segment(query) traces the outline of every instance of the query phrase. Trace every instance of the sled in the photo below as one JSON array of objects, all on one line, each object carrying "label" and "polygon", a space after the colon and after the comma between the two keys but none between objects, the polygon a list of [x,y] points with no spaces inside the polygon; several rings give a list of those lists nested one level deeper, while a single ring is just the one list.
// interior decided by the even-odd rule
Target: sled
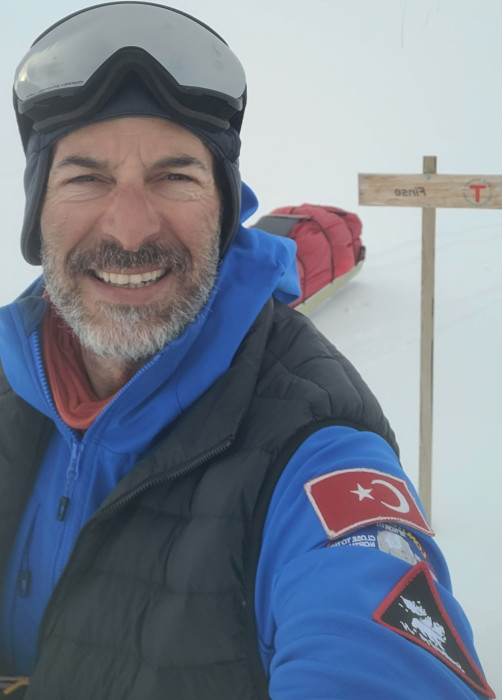
[{"label": "sled", "polygon": [[364,262],[366,250],[361,240],[362,223],[357,215],[338,208],[327,206],[305,204],[295,207],[283,207],[275,209],[256,223],[255,227],[276,235],[291,237],[297,243],[297,262],[302,296],[289,305],[307,315],[332,296],[358,274]]}]

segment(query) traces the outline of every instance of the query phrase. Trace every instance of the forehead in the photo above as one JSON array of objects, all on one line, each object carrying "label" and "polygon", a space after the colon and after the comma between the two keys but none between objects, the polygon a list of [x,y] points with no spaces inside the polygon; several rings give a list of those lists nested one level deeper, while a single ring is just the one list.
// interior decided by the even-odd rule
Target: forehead
[{"label": "forehead", "polygon": [[95,123],[76,130],[60,139],[54,147],[53,163],[71,154],[92,154],[100,158],[120,161],[131,156],[138,156],[146,165],[168,155],[178,155],[183,154],[193,156],[209,167],[213,165],[213,156],[203,142],[193,133],[181,126],[166,119],[151,117],[124,117]]}]

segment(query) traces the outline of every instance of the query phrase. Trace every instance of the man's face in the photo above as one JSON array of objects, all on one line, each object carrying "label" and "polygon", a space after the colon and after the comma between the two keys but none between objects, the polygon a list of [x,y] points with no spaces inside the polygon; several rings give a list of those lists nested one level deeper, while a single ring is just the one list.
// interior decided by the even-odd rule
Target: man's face
[{"label": "man's face", "polygon": [[189,131],[167,120],[145,117],[110,120],[85,127],[64,137],[56,144],[41,217],[42,260],[47,290],[52,302],[84,346],[101,356],[122,358],[132,361],[145,360],[182,332],[203,307],[212,289],[217,274],[221,201],[215,181],[212,155],[201,141]]}]

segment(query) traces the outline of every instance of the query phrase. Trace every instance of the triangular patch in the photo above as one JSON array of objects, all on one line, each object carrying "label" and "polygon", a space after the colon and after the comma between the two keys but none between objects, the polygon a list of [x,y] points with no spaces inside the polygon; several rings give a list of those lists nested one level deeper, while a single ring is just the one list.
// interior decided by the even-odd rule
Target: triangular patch
[{"label": "triangular patch", "polygon": [[424,561],[415,565],[397,584],[373,614],[373,619],[384,626],[426,649],[437,657],[473,688],[485,696],[491,698],[495,698],[495,694],[488,684],[482,672],[467,650],[444,607],[428,566]]}]

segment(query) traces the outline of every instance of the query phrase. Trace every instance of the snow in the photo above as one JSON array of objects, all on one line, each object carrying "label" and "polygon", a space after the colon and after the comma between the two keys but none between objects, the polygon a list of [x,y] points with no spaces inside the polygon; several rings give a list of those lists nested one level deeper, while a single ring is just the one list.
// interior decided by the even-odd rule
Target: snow
[{"label": "snow", "polygon": [[[331,204],[357,212],[363,221],[367,260],[358,276],[312,315],[317,326],[351,359],[377,395],[399,438],[404,469],[418,482],[418,456],[421,210],[357,206],[357,172],[419,173],[424,155],[438,155],[438,173],[471,174],[501,174],[502,101],[500,86],[502,3],[491,0],[476,4],[468,0],[310,0],[256,0],[252,2],[187,0],[172,3],[208,23],[223,35],[242,60],[249,77],[249,104],[243,132],[242,173],[262,200],[256,219],[276,206],[306,202]],[[454,589],[474,627],[477,648],[491,686],[502,694],[502,667],[499,662],[501,556],[499,551],[502,480],[498,442],[502,411],[500,359],[502,355],[502,214],[500,210],[437,210],[434,434],[432,524],[450,565]],[[0,8],[0,108],[1,140],[0,203],[4,218],[0,279],[0,303],[7,303],[30,282],[36,272],[22,261],[18,244],[23,204],[22,183],[23,157],[9,100],[13,70],[31,41],[52,22],[82,6],[73,0],[17,0]]]}]

